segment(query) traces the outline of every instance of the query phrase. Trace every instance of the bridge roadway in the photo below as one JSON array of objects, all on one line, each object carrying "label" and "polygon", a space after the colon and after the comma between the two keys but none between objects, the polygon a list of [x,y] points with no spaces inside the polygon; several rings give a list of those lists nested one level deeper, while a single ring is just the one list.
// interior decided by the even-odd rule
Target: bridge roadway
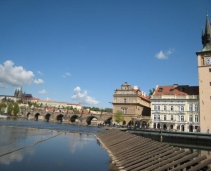
[{"label": "bridge roadway", "polygon": [[22,111],[22,117],[32,120],[41,120],[49,122],[58,122],[73,123],[77,123],[83,125],[96,125],[100,123],[102,124],[105,123],[110,123],[112,119],[113,114],[112,113],[104,114],[75,114],[64,112],[51,112],[35,110],[30,110],[32,111]]},{"label": "bridge roadway", "polygon": [[169,145],[169,144],[156,141],[129,133],[118,130],[112,129],[104,132],[101,132],[95,135],[102,145],[108,152],[111,158],[113,163],[117,166],[120,171],[133,171],[146,170],[165,171],[169,170],[174,171],[181,171],[179,170],[186,171],[186,170],[193,171],[211,171],[211,158],[207,158],[205,155],[199,156],[198,152],[192,152],[189,150],[183,150]]}]

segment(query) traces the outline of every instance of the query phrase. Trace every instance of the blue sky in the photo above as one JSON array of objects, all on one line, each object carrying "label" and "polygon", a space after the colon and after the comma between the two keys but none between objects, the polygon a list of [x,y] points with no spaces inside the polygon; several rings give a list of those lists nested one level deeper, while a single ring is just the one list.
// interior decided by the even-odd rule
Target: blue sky
[{"label": "blue sky", "polygon": [[76,103],[80,102],[86,106],[93,106],[101,108],[112,107],[110,103],[113,99],[113,94],[115,89],[120,87],[125,81],[133,86],[137,85],[140,89],[148,94],[150,89],[154,88],[158,85],[171,85],[176,83],[186,85],[198,85],[197,58],[195,52],[202,50],[201,37],[202,28],[205,24],[206,11],[211,16],[211,0],[172,0],[170,1],[164,0],[60,0],[0,0],[0,95],[13,95],[15,89],[21,87],[26,93],[30,93],[35,97],[45,100],[47,97],[54,101],[62,101],[72,103]]}]

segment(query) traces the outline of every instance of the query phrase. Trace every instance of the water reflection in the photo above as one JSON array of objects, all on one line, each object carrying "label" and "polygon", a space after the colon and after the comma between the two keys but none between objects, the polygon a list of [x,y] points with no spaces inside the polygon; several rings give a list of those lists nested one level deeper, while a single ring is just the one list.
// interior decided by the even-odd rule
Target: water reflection
[{"label": "water reflection", "polygon": [[30,155],[31,157],[34,153],[34,149],[30,148],[25,151],[18,151],[14,153],[12,153],[9,155],[5,155],[4,157],[0,157],[0,163],[3,164],[9,165],[10,163],[15,162],[21,162],[26,154]]},{"label": "water reflection", "polygon": [[[95,140],[93,136],[84,134],[75,133],[70,135],[72,136],[70,137],[74,137],[68,140],[69,142],[69,151],[73,154],[75,153],[76,149],[82,150],[84,146],[88,144],[89,143],[91,143]],[[90,138],[91,137],[93,138]]]},{"label": "water reflection", "polygon": [[[48,170],[55,171],[59,170],[63,171],[68,170],[72,170],[76,171],[87,170],[98,171],[99,169],[103,171],[108,171],[110,159],[106,151],[101,148],[98,144],[94,136],[90,134],[70,133],[62,133],[62,134],[57,131],[34,129],[19,128],[0,126],[0,170],[7,170],[11,171],[16,170],[31,170],[29,171],[37,170],[44,171]],[[45,141],[39,141],[41,140],[47,140]]]}]

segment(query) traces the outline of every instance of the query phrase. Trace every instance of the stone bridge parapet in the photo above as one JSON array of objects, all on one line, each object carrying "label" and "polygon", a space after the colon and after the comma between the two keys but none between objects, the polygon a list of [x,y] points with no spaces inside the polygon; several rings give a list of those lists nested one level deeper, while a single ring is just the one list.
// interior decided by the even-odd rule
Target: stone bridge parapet
[{"label": "stone bridge parapet", "polygon": [[113,114],[112,113],[102,114],[91,114],[93,113],[87,114],[79,114],[63,112],[52,112],[48,111],[32,110],[29,111],[25,110],[27,111],[22,111],[22,117],[31,120],[40,120],[50,122],[58,122],[71,123],[75,123],[83,125],[95,125],[97,126],[99,124],[110,124],[112,121]]}]

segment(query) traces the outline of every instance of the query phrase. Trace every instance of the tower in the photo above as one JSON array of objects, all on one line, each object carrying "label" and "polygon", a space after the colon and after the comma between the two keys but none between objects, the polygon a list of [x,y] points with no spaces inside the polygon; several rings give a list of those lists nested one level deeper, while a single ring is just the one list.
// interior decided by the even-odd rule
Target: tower
[{"label": "tower", "polygon": [[196,54],[198,58],[198,66],[199,86],[199,95],[200,115],[200,128],[201,132],[211,132],[211,28],[209,18],[207,13],[206,17],[206,21],[205,28],[206,29],[202,30],[202,41],[203,47],[201,51],[197,52],[196,53]]}]

